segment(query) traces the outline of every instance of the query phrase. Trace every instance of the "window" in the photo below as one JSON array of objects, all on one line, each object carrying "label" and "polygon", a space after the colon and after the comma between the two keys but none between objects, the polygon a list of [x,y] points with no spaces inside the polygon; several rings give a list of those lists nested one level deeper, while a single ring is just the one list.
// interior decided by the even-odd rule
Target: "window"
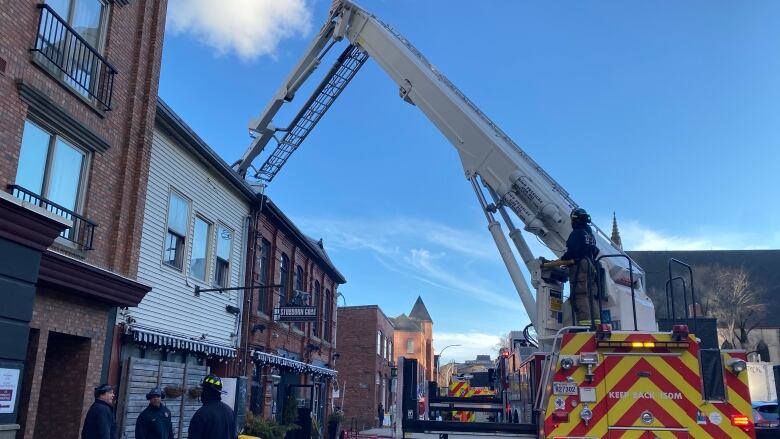
[{"label": "window", "polygon": [[60,17],[66,21],[75,31],[95,49],[99,48],[102,41],[102,26],[104,18],[105,2],[100,0],[47,0],[46,3],[52,7]]},{"label": "window", "polygon": [[299,292],[303,292],[304,290],[304,273],[303,268],[299,265],[296,266],[295,283],[295,289]]},{"label": "window", "polygon": [[[259,256],[259,283],[263,286],[268,286],[268,274],[270,269],[269,264],[270,242],[262,238]],[[258,311],[265,313],[267,313],[267,289],[259,289]]]},{"label": "window", "polygon": [[168,228],[165,244],[163,263],[180,270],[183,268],[183,258],[184,254],[185,238],[187,234],[187,227],[189,215],[189,202],[175,192],[171,192],[169,199],[167,230]]},{"label": "window", "polygon": [[217,226],[216,260],[214,276],[214,280],[215,284],[221,287],[228,287],[230,283],[230,258],[232,250],[232,231],[221,225]]},{"label": "window", "polygon": [[[303,268],[297,264],[295,274],[295,283],[294,300],[299,300],[301,305],[306,303],[305,298],[302,294],[304,291],[304,272]],[[302,322],[293,322],[294,326],[300,330],[302,329]]]},{"label": "window", "polygon": [[381,356],[382,354],[382,343],[383,343],[381,331],[377,331],[377,344],[376,342],[377,355]]},{"label": "window", "polygon": [[190,266],[190,275],[194,278],[202,281],[206,281],[208,255],[209,251],[210,224],[201,218],[196,216],[194,225]]},{"label": "window", "polygon": [[68,142],[59,136],[52,134],[30,121],[25,120],[16,178],[16,184],[43,197],[74,213],[80,208],[79,203],[85,173],[86,153]]},{"label": "window", "polygon": [[[56,34],[57,42],[49,36],[48,47],[55,47],[62,53],[50,54],[64,70],[65,74],[64,81],[80,94],[86,97],[95,92],[98,85],[95,79],[100,75],[99,64],[94,56],[80,41],[68,33],[61,31]],[[46,3],[53,8],[56,12],[91,48],[100,53],[103,40],[103,33],[106,4],[103,0],[47,0]]]},{"label": "window", "polygon": [[323,336],[326,341],[330,341],[331,335],[330,319],[331,317],[331,303],[332,299],[331,294],[329,289],[325,289],[325,301],[323,311]]},{"label": "window", "polygon": [[[319,282],[315,280],[314,285],[313,299],[312,304],[317,311],[318,320],[321,314],[320,308],[321,297],[321,286]],[[312,325],[312,335],[317,336],[319,332],[318,329],[319,321],[315,321]]]},{"label": "window", "polygon": [[392,353],[393,344],[392,340],[389,338],[388,337],[387,344],[387,357],[391,362],[393,359],[393,351]]},{"label": "window", "polygon": [[286,305],[289,297],[288,285],[289,269],[289,258],[286,254],[282,253],[280,263],[280,280],[279,284],[280,302],[281,305]]},{"label": "window", "polygon": [[408,338],[406,341],[406,352],[409,354],[413,354],[414,352],[414,343],[412,338]]}]

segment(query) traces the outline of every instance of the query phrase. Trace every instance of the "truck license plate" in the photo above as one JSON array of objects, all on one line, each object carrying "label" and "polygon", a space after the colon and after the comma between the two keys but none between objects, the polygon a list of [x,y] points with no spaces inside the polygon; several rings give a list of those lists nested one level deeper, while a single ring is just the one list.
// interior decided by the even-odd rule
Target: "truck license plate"
[{"label": "truck license plate", "polygon": [[578,385],[573,383],[565,382],[553,382],[553,394],[558,395],[578,395]]}]

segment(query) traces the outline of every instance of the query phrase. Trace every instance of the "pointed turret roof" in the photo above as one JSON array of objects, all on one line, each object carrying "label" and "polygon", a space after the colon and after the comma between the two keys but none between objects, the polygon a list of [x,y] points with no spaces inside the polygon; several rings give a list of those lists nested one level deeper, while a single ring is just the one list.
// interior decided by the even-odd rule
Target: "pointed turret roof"
[{"label": "pointed turret roof", "polygon": [[432,319],[423,301],[419,295],[409,315],[410,318],[416,319],[422,321],[427,321],[432,322]]},{"label": "pointed turret roof", "polygon": [[622,250],[622,243],[617,224],[615,212],[613,212],[613,223],[612,228],[611,241]]},{"label": "pointed turret roof", "polygon": [[402,314],[398,316],[390,319],[392,323],[395,330],[402,331],[422,331],[419,320],[410,319],[406,314]]}]

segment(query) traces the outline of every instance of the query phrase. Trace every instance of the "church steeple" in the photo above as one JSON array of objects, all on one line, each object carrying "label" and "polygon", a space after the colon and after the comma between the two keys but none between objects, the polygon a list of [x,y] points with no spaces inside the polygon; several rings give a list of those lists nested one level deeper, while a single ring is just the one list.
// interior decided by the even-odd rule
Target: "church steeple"
[{"label": "church steeple", "polygon": [[622,243],[617,224],[615,212],[613,212],[613,222],[612,229],[611,240],[621,251],[622,249]]}]

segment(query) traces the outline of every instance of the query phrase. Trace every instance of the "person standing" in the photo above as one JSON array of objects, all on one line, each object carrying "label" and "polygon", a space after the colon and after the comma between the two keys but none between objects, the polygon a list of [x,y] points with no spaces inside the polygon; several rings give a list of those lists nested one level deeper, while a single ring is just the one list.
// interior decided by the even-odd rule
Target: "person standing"
[{"label": "person standing", "polygon": [[102,384],[94,389],[95,400],[89,409],[87,413],[81,433],[81,439],[117,439],[116,429],[117,429],[113,404],[115,394],[114,387],[108,384]]},{"label": "person standing", "polygon": [[221,401],[222,389],[222,380],[217,376],[209,373],[203,380],[201,385],[202,389],[201,398],[203,405],[196,412],[191,419],[188,431],[188,439],[236,439],[237,436],[236,429],[234,412],[228,405]]},{"label": "person standing", "polygon": [[[570,275],[570,294],[573,305],[573,314],[576,318],[572,318],[573,324],[590,324],[591,316],[588,296],[589,290],[596,287],[597,281],[596,263],[595,259],[599,253],[593,232],[590,226],[591,220],[590,215],[582,208],[574,208],[570,215],[572,230],[566,242],[566,251],[559,259],[563,261],[573,261],[569,269]],[[592,291],[595,299],[596,291]]]},{"label": "person standing", "polygon": [[378,404],[377,413],[379,424],[379,428],[383,427],[384,417],[384,409],[382,404],[381,402]]},{"label": "person standing", "polygon": [[174,439],[170,410],[161,403],[165,396],[163,392],[159,387],[155,387],[145,396],[149,403],[148,407],[141,412],[136,420],[135,435],[135,439]]}]

